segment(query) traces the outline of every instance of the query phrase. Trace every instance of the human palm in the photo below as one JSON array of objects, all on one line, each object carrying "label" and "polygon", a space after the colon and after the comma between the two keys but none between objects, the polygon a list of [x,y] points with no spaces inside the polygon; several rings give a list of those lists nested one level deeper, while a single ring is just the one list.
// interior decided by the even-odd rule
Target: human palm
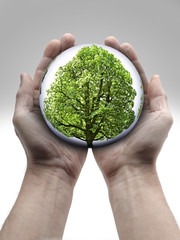
[{"label": "human palm", "polygon": [[39,166],[48,168],[51,167],[65,170],[68,175],[76,180],[79,174],[86,157],[87,149],[70,145],[62,141],[52,133],[50,129],[47,126],[42,116],[39,105],[39,89],[42,77],[45,71],[52,59],[56,57],[59,53],[70,47],[74,46],[74,40],[73,36],[69,34],[65,34],[62,38],[60,42],[57,40],[52,40],[48,45],[45,50],[43,57],[37,69],[33,81],[28,74],[21,74],[21,84],[18,93],[17,92],[16,106],[13,119],[15,130],[24,148],[27,155],[28,161],[28,165],[31,167],[35,166]]},{"label": "human palm", "polygon": [[120,46],[118,42],[115,38],[111,37],[106,40],[106,44],[110,46],[115,48],[123,53],[133,62],[139,73],[143,82],[144,90],[144,105],[142,113],[140,118],[137,124],[131,132],[127,136],[115,143],[111,145],[101,148],[97,149],[93,149],[94,156],[106,179],[107,178],[115,174],[122,166],[127,165],[145,165],[154,163],[161,148],[168,134],[170,128],[172,124],[172,118],[170,112],[168,108],[166,95],[161,85],[160,79],[158,75],[153,76],[150,83],[148,85],[147,79],[134,50],[129,44],[123,44]]}]

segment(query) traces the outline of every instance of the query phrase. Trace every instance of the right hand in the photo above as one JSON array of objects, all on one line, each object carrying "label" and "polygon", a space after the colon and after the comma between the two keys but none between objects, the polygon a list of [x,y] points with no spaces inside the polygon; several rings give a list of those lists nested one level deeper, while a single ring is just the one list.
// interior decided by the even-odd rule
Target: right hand
[{"label": "right hand", "polygon": [[93,150],[94,156],[104,176],[107,181],[112,177],[116,177],[120,169],[124,166],[136,166],[141,167],[150,166],[154,166],[156,159],[167,136],[173,121],[171,114],[168,107],[166,94],[162,87],[159,75],[154,75],[148,84],[147,79],[134,50],[131,45],[127,43],[120,45],[116,38],[112,37],[106,38],[105,44],[115,48],[120,51],[124,54],[130,59],[137,69],[140,75],[143,82],[144,90],[144,105],[142,113],[140,118],[137,124],[131,132],[127,136],[115,143],[111,145],[99,148],[94,148]]}]

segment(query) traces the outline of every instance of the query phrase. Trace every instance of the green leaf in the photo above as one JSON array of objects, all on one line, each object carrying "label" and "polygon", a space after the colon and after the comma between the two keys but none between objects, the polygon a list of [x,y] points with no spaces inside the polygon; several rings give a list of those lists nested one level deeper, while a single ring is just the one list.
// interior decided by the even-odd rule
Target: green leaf
[{"label": "green leaf", "polygon": [[134,105],[134,100],[136,93],[132,86],[132,79],[130,74],[123,66],[120,60],[116,58],[106,50],[95,45],[94,45],[81,48],[73,59],[63,66],[59,67],[59,68],[55,75],[55,80],[47,91],[47,97],[44,101],[44,110],[46,117],[57,130],[69,137],[75,137],[87,141],[90,146],[92,141],[113,138],[129,127],[133,122],[135,118],[135,114],[132,109]]}]

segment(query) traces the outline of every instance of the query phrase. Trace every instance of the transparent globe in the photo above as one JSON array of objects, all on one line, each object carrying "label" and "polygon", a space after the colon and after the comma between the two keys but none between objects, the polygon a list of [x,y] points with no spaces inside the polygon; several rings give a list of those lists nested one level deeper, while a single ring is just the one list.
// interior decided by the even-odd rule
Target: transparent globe
[{"label": "transparent globe", "polygon": [[40,106],[42,114],[49,128],[61,139],[69,143],[86,147],[95,147],[104,146],[115,142],[126,136],[133,128],[136,124],[140,116],[142,109],[144,99],[142,82],[137,70],[129,59],[124,55],[118,51],[108,46],[97,44],[83,44],[68,49],[63,52],[53,60],[47,69],[43,77],[40,88]]}]

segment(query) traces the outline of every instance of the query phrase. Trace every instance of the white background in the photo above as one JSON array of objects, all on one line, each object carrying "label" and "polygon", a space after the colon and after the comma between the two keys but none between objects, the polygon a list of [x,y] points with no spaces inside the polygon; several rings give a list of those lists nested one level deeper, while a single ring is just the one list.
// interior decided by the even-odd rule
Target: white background
[{"label": "white background", "polygon": [[[19,84],[19,76],[21,72],[28,72],[33,76],[36,67],[43,53],[44,48],[51,39],[55,38],[59,39],[66,31],[75,34],[77,44],[93,42],[103,44],[105,37],[112,35],[116,36],[120,42],[130,42],[134,47],[145,70],[149,81],[153,74],[160,74],[164,88],[167,93],[169,105],[174,118],[174,123],[158,159],[157,166],[159,176],[165,195],[177,221],[180,225],[180,170],[179,147],[180,119],[180,98],[179,94],[180,84],[180,74],[179,59],[180,49],[179,45],[180,39],[180,33],[179,29],[180,23],[180,0],[125,1],[117,0],[106,1],[100,0],[85,1],[81,0],[73,1],[67,0],[37,1],[33,0],[29,1],[17,0],[18,1],[0,0],[0,27],[1,31],[0,46],[0,64],[1,68],[0,91],[0,204],[0,228],[4,222],[15,201],[19,191],[26,167],[26,158],[22,147],[14,132],[12,124],[12,117],[14,109],[15,97]],[[64,236],[64,240],[117,240],[118,238],[108,198],[107,190],[102,176],[90,151],[88,157],[74,191],[74,196],[67,223]]]}]

